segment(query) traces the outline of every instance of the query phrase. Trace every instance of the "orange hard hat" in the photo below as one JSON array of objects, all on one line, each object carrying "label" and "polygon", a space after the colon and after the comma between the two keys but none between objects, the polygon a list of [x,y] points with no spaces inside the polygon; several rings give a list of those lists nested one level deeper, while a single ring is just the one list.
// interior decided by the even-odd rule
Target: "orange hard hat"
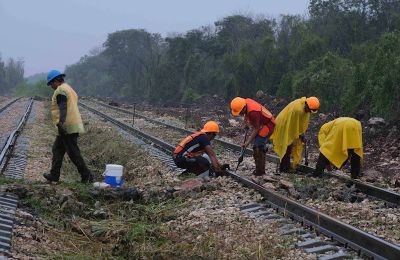
[{"label": "orange hard hat", "polygon": [[308,108],[313,112],[317,112],[317,111],[319,108],[320,107],[320,103],[317,97],[308,97],[306,100]]},{"label": "orange hard hat", "polygon": [[239,116],[240,113],[246,105],[246,101],[245,99],[240,97],[237,97],[232,100],[230,105],[231,109],[231,112],[233,116]]},{"label": "orange hard hat", "polygon": [[205,133],[218,133],[219,131],[219,127],[217,123],[218,122],[213,121],[209,121],[207,122],[206,122],[202,130],[201,131]]}]

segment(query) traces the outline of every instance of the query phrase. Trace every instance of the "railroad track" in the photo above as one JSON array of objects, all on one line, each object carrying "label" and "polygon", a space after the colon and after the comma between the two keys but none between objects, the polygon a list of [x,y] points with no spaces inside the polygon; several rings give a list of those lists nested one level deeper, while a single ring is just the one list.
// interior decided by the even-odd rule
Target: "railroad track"
[{"label": "railroad track", "polygon": [[22,98],[16,98],[1,108],[0,109],[0,113],[1,113],[9,107],[16,102]]},{"label": "railroad track", "polygon": [[[254,204],[242,206],[242,211],[264,218],[271,217],[271,209],[284,216],[294,220],[301,224],[303,228],[296,228],[289,225],[287,233],[303,234],[306,240],[297,246],[303,247],[311,253],[322,253],[328,251],[332,251],[337,252],[332,255],[321,257],[321,259],[338,259],[348,256],[345,251],[345,248],[351,248],[360,255],[364,255],[378,259],[399,259],[400,255],[400,246],[386,241],[381,238],[377,237],[343,222],[328,215],[301,204],[278,193],[261,186],[249,179],[229,171],[229,176],[246,186],[257,191],[263,196],[266,201],[265,205]],[[87,105],[80,103],[82,107],[108,121],[122,129],[137,136],[141,139],[164,152],[167,156],[165,162],[171,165],[171,156],[172,152],[175,147],[170,144],[141,131],[99,111]],[[333,243],[322,244],[321,240],[317,240],[313,239],[313,235],[308,230],[313,230],[313,233],[322,234],[334,241]],[[230,143],[231,147],[236,146]]]},{"label": "railroad track", "polygon": [[[0,171],[4,176],[14,178],[22,178],[25,164],[26,164],[26,157],[21,157],[19,156],[13,157],[13,152],[16,147],[17,139],[29,117],[33,104],[33,99],[31,98],[23,114],[16,127],[12,130],[0,152]],[[15,211],[18,204],[18,198],[16,195],[4,192],[0,192],[0,252],[6,253],[10,253],[12,232],[13,224],[15,216]],[[18,98],[1,108],[0,111],[3,111],[18,100],[20,99]]]},{"label": "railroad track", "polygon": [[[336,173],[330,172],[325,172],[324,176],[335,178],[341,181],[348,183],[356,188],[365,194],[382,200],[387,202],[388,206],[393,206],[397,207],[400,206],[400,194],[390,190],[381,188],[365,182],[340,175]],[[142,118],[154,124],[161,125],[165,127],[170,128],[177,131],[187,135],[194,133],[192,131],[182,128],[163,122],[159,121],[137,113],[134,113],[128,110],[108,105],[101,102],[91,101],[104,107],[108,108],[127,114],[132,115],[132,117]],[[215,142],[224,147],[234,152],[241,152],[241,147],[237,145],[216,138],[213,142]],[[298,169],[299,172],[303,174],[309,174],[313,172],[314,168],[301,164]],[[266,154],[266,160],[272,163],[279,163],[279,159],[276,155],[270,154]],[[252,149],[246,149],[245,155],[250,156],[254,155]],[[79,104],[83,104],[82,102]]]}]

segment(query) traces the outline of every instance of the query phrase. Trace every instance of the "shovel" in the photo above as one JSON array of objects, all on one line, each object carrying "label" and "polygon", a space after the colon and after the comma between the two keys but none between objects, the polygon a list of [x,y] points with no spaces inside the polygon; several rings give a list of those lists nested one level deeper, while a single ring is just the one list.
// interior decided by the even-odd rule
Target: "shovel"
[{"label": "shovel", "polygon": [[304,147],[305,164],[307,167],[309,163],[308,160],[308,140],[306,140]]},{"label": "shovel", "polygon": [[[240,164],[242,163],[244,155],[246,149],[247,148],[243,147],[241,149],[241,154],[239,158],[238,157],[238,162],[237,166],[235,170],[235,174]],[[248,132],[248,128],[247,127],[244,138],[244,142],[246,141]]]}]

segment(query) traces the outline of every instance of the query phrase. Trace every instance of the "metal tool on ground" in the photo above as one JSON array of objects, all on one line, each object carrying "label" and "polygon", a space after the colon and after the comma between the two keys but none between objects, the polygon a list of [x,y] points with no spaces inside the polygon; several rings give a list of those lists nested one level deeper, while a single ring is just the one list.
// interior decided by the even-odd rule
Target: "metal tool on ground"
[{"label": "metal tool on ground", "polygon": [[[238,162],[237,166],[235,170],[235,174],[240,164],[242,163],[244,155],[246,148],[247,147],[242,147],[241,150],[241,154],[239,158],[238,157]],[[244,139],[244,143],[246,141],[249,128],[246,128]]]}]

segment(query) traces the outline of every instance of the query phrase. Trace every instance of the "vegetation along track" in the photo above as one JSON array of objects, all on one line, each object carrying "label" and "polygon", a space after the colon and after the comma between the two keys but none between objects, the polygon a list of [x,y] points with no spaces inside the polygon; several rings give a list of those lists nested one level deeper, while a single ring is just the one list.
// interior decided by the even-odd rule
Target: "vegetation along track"
[{"label": "vegetation along track", "polygon": [[0,108],[0,113],[1,113],[9,107],[20,99],[21,98],[15,98],[15,99],[8,103],[4,106]]},{"label": "vegetation along track", "polygon": [[[268,202],[268,205],[283,213],[285,215],[297,220],[304,225],[312,228],[318,232],[322,233],[340,243],[378,259],[383,258],[394,259],[400,255],[400,247],[393,243],[388,242],[381,238],[377,237],[327,215],[286,197],[276,192],[266,188],[241,175],[229,172],[230,176],[247,186],[256,190],[261,193]],[[99,109],[95,109],[81,103],[81,106],[98,115],[125,130],[141,137],[170,155],[174,147],[166,142],[117,120],[115,115],[109,116],[99,111]],[[397,243],[397,239],[390,239]],[[256,211],[259,209],[253,209]]]},{"label": "vegetation along track", "polygon": [[[20,133],[29,117],[33,103],[33,99],[30,99],[23,113],[16,126],[9,133],[0,152],[0,172],[7,177],[14,178],[22,178],[23,174],[23,168],[26,162],[26,157],[16,156],[18,157],[13,157],[13,151],[16,146],[17,139]],[[15,216],[15,211],[18,204],[18,198],[16,195],[4,192],[0,192],[0,252],[9,253],[11,248],[11,241],[12,229]],[[15,99],[0,110],[2,112],[20,99]],[[4,120],[3,124],[13,124],[13,119],[9,120]],[[13,116],[21,114],[13,112]],[[25,103],[24,101],[19,103]]]},{"label": "vegetation along track", "polygon": [[[381,199],[387,202],[392,206],[400,206],[400,194],[390,190],[381,188],[359,180],[355,180],[332,172],[326,172],[324,176],[334,178],[353,186],[360,191],[370,196]],[[134,118],[146,120],[153,124],[163,126],[163,128],[159,128],[158,131],[164,131],[165,128],[170,129],[185,134],[191,134],[194,132],[168,123],[167,123],[156,120],[135,112],[135,113],[128,110],[108,105],[101,102],[97,102],[91,101],[96,105],[100,105],[100,109],[102,107],[110,109],[129,115],[130,117],[120,118],[126,122],[133,122]],[[217,138],[213,141],[224,148],[226,148],[234,152],[240,152],[242,147]],[[308,174],[312,172],[314,168],[304,165],[300,165],[298,171],[303,174]],[[271,154],[267,154],[267,160],[272,163],[279,163],[279,158],[275,155]],[[168,141],[172,143],[176,143],[183,137],[179,134],[176,138],[172,138]],[[252,157],[252,150],[246,148],[245,154]],[[140,126],[137,121],[136,125]]]}]

